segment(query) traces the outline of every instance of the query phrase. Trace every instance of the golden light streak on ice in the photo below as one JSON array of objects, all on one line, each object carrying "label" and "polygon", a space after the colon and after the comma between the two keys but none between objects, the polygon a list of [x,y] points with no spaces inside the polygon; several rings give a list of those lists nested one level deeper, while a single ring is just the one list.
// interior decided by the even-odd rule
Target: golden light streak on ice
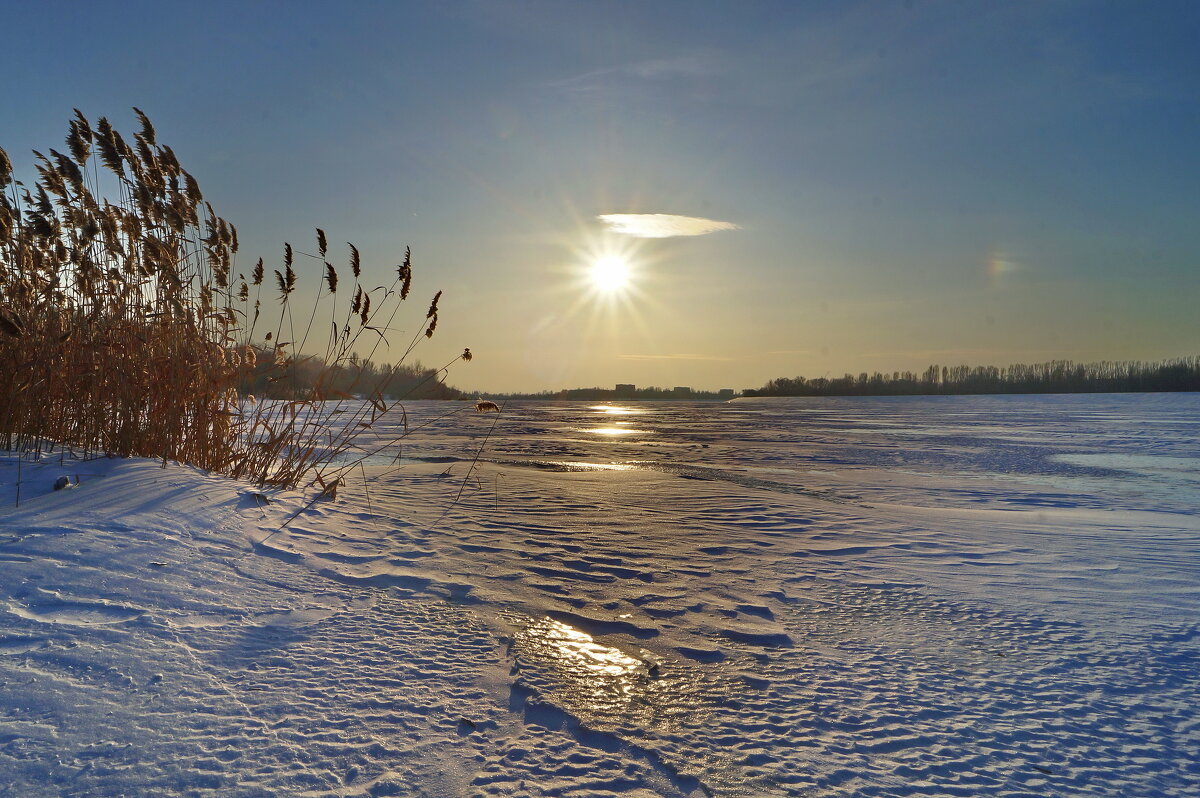
[{"label": "golden light streak on ice", "polygon": [[515,643],[522,656],[552,667],[567,686],[566,695],[568,704],[603,714],[623,711],[645,679],[646,663],[615,648],[598,643],[592,636],[576,628],[546,616],[528,626],[516,635]]},{"label": "golden light streak on ice", "polygon": [[639,467],[633,464],[625,463],[606,463],[575,461],[546,461],[550,465],[557,466],[568,471],[625,471],[634,470]]},{"label": "golden light streak on ice", "polygon": [[607,405],[596,405],[588,408],[609,415],[632,415],[642,412],[637,410],[615,406]]},{"label": "golden light streak on ice", "polygon": [[591,635],[549,617],[545,617],[519,634],[522,644],[537,648],[539,652],[551,658],[564,667],[585,675],[616,676],[630,674],[644,664],[639,660],[629,656],[617,649],[597,643]]}]

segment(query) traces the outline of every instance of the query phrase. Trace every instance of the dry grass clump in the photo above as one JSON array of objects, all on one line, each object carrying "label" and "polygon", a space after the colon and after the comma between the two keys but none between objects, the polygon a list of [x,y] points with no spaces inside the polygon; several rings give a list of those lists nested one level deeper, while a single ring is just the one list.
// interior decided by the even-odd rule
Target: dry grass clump
[{"label": "dry grass clump", "polygon": [[[323,230],[317,230],[317,253],[296,253],[289,244],[272,283],[260,258],[248,277],[237,271],[238,231],[205,203],[196,179],[181,167],[171,148],[158,143],[151,121],[136,108],[141,126],[129,142],[102,117],[94,127],[76,110],[66,141],[68,152],[34,153],[38,178],[30,187],[15,179],[9,157],[0,149],[0,448],[26,450],[61,445],[117,455],[160,457],[266,484],[295,485],[310,472],[317,476],[351,445],[355,436],[392,408],[379,394],[350,402],[355,381],[345,382],[346,368],[354,369],[354,347],[366,344],[375,353],[412,286],[411,256],[407,251],[391,285],[369,289],[362,284],[359,250],[349,244],[349,285],[340,285]],[[318,374],[305,386],[296,386],[286,401],[245,401],[238,391],[266,361],[275,383],[294,375],[319,312],[331,319]],[[315,260],[324,282],[309,313],[291,308],[297,284],[295,254]],[[405,354],[437,326],[439,291]],[[278,313],[272,326],[262,321],[264,282]],[[329,391],[323,373],[339,373],[339,391]]]}]

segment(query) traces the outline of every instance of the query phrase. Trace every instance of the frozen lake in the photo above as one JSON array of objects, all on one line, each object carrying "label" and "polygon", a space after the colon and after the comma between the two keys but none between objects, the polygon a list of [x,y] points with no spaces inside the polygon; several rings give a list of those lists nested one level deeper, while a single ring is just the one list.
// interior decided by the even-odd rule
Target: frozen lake
[{"label": "frozen lake", "polygon": [[[480,451],[486,465],[467,498],[473,513],[486,513],[504,501],[504,475],[526,468],[549,472],[651,472],[707,483],[701,492],[729,495],[731,512],[749,497],[780,512],[798,512],[792,504],[809,499],[868,516],[860,531],[868,534],[873,519],[931,525],[941,543],[970,547],[1014,545],[1017,540],[1030,549],[1015,569],[985,568],[997,557],[977,559],[966,580],[956,579],[962,569],[951,569],[942,576],[975,593],[986,589],[996,574],[1016,569],[1020,577],[1001,577],[995,601],[1010,597],[1013,584],[1045,593],[1044,600],[1076,599],[1093,590],[1072,612],[1086,612],[1097,603],[1118,606],[1123,615],[1156,619],[1179,610],[1186,621],[1198,598],[1196,533],[1200,519],[1200,394],[747,399],[728,403],[511,403]],[[492,427],[493,416],[442,418],[444,405],[409,407],[415,429],[404,452],[430,461],[450,463],[472,457]],[[593,477],[598,495],[619,500],[623,477]],[[641,507],[622,502],[624,510],[662,513],[666,509],[649,500]],[[1070,576],[1088,565],[1094,569],[1087,580]],[[751,518],[740,520],[739,531],[754,527]],[[671,506],[684,514],[687,502]]]},{"label": "frozen lake", "polygon": [[[1200,795],[1200,680],[1200,395],[1083,395],[1051,396],[736,400],[728,404],[511,402],[499,417],[448,403],[413,403],[401,452],[371,457],[338,502],[319,502],[280,531],[281,521],[301,506],[296,495],[259,508],[221,479],[131,462],[63,496],[51,493],[0,517],[8,608],[0,638],[0,777],[30,795],[62,794],[61,782],[80,794],[155,794],[799,796],[1026,795]],[[403,433],[399,422],[376,430],[382,443]],[[116,719],[101,729],[86,719],[100,712]]]},{"label": "frozen lake", "polygon": [[[814,794],[1009,794],[1175,794],[1196,787],[1196,769],[1185,753],[1200,741],[1185,708],[1200,697],[1195,672],[1200,601],[1200,395],[1078,395],[1062,396],[757,399],[725,403],[511,403],[502,416],[453,417],[416,431],[410,451],[458,474],[487,435],[478,476],[448,517],[456,546],[479,556],[445,555],[447,579],[469,585],[485,606],[510,608],[517,682],[584,722],[702,765],[701,781],[715,792]],[[634,658],[666,658],[652,680],[636,669],[614,677],[626,705],[593,700],[594,673],[540,638],[557,635],[539,617],[594,635]],[[426,405],[412,410],[416,425],[445,409]]]}]

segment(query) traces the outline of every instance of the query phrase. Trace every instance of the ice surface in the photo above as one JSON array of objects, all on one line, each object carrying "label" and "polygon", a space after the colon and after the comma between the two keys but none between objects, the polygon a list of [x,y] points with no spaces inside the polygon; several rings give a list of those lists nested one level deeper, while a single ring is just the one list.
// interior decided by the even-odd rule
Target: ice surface
[{"label": "ice surface", "polygon": [[[1089,396],[746,400],[729,403],[509,403],[499,421],[439,403],[415,403],[401,461],[391,451],[368,460],[361,483],[281,524],[304,504],[299,494],[279,493],[265,506],[240,485],[188,469],[143,461],[25,462],[21,506],[14,507],[17,471],[10,459],[0,476],[0,794],[748,796],[943,795],[1200,795],[1200,612],[1200,395]],[[81,484],[67,491],[50,490],[64,473]],[[487,436],[482,458],[463,486],[477,449]],[[382,427],[379,443],[402,430]]]}]

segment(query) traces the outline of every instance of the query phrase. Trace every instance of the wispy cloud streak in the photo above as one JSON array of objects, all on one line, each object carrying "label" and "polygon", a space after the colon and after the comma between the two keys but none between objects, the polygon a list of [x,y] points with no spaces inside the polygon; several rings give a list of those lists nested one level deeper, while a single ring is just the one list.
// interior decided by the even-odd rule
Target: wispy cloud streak
[{"label": "wispy cloud streak", "polygon": [[682,236],[698,236],[720,231],[741,229],[739,225],[729,222],[704,218],[664,214],[602,214],[596,217],[613,232],[641,238],[664,238]]},{"label": "wispy cloud streak", "polygon": [[722,70],[711,58],[693,55],[679,57],[648,60],[598,69],[551,83],[551,87],[571,91],[595,89],[601,82],[625,79],[635,79],[647,81],[665,81],[669,80],[708,77],[721,74]]},{"label": "wispy cloud streak", "polygon": [[619,355],[618,359],[624,360],[641,361],[676,360],[701,361],[733,361],[732,357],[683,353],[677,354],[631,354]]}]

